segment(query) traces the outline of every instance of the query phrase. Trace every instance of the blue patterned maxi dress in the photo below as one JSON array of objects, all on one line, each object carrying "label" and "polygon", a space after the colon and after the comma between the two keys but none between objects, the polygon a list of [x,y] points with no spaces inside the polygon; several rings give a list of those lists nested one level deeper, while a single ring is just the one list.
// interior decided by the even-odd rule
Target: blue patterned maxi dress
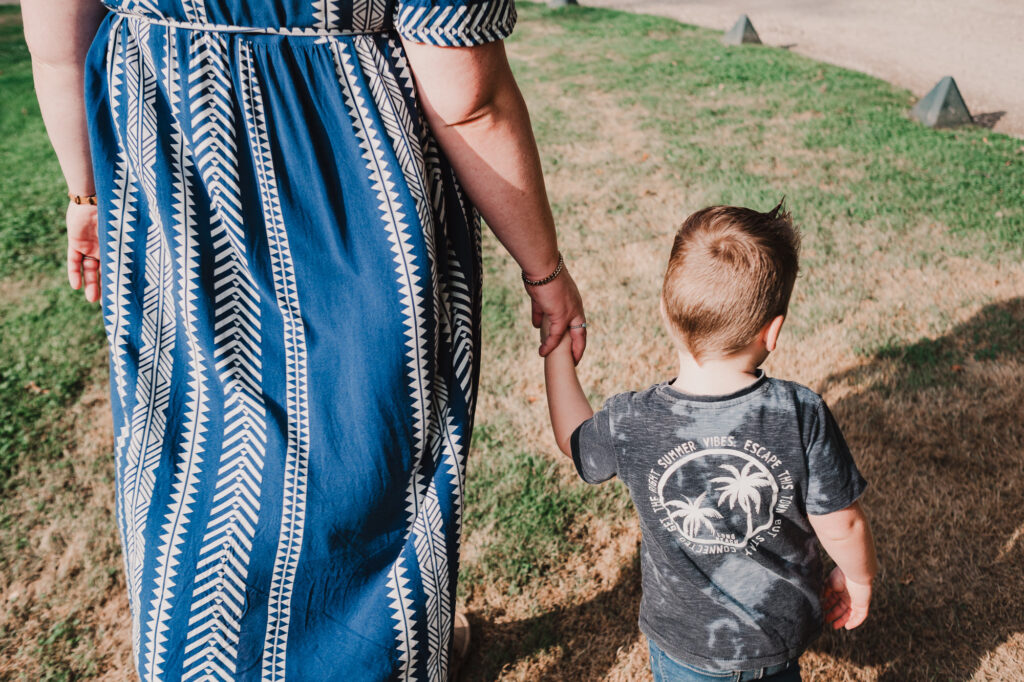
[{"label": "blue patterned maxi dress", "polygon": [[443,46],[473,45],[506,37],[516,20],[511,0],[115,0],[89,55],[87,83],[94,162],[100,200],[104,318],[111,349],[118,525],[122,535],[136,665],[142,680],[445,680],[452,631],[465,468],[476,386],[480,271],[478,220],[420,115],[412,75],[399,38]]}]

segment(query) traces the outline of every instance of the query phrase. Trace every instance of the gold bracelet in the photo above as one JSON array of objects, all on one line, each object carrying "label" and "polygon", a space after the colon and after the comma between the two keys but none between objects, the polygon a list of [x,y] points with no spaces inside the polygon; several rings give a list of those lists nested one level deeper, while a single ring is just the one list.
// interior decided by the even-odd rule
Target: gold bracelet
[{"label": "gold bracelet", "polygon": [[555,279],[562,271],[564,267],[564,259],[560,251],[559,256],[558,263],[555,269],[551,274],[544,278],[539,280],[531,280],[527,277],[525,271],[521,272],[522,279],[525,285],[533,287],[540,286],[548,283]]},{"label": "gold bracelet", "polygon": [[79,195],[69,192],[68,191],[68,196],[71,201],[76,204],[79,205],[85,204],[95,206],[97,205],[97,198],[95,194],[91,195]]}]

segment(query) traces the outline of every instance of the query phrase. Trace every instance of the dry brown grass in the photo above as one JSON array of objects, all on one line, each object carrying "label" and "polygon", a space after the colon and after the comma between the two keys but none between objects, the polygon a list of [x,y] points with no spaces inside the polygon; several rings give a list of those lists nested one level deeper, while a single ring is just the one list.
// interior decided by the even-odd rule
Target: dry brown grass
[{"label": "dry brown grass", "polygon": [[63,427],[70,431],[68,447],[57,465],[23,470],[4,506],[19,510],[15,523],[22,536],[4,549],[4,568],[0,576],[0,632],[4,633],[5,650],[0,660],[0,679],[20,680],[47,679],[72,679],[94,675],[107,680],[126,680],[132,675],[127,594],[121,569],[121,551],[115,534],[111,419],[105,380],[97,380],[65,417]]}]

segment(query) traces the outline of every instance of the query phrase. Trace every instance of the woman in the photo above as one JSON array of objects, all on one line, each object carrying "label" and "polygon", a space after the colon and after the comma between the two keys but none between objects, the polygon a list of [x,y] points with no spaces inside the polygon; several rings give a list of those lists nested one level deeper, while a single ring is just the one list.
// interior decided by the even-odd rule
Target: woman
[{"label": "woman", "polygon": [[569,328],[578,360],[585,346],[585,323],[577,289],[561,262],[529,120],[500,43],[516,21],[512,0],[111,0],[109,13],[93,0],[25,0],[23,11],[43,115],[68,184],[69,279],[91,301],[102,300],[111,357],[118,505],[138,671],[144,680],[445,679],[449,665],[466,455],[470,439],[479,354],[480,264],[476,207],[523,270],[536,324],[548,316],[553,332],[540,352],[545,355]]}]

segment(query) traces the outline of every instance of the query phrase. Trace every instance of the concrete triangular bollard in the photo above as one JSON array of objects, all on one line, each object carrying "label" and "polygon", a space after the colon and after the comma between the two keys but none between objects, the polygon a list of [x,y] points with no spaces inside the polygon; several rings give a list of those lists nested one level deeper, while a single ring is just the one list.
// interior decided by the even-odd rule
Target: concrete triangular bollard
[{"label": "concrete triangular bollard", "polygon": [[952,127],[972,123],[972,118],[955,82],[951,76],[946,76],[912,108],[911,113],[912,117],[927,126],[935,128],[940,127]]},{"label": "concrete triangular bollard", "polygon": [[732,28],[723,35],[722,42],[727,45],[754,44],[761,44],[761,41],[748,16],[744,13],[738,20]]}]

